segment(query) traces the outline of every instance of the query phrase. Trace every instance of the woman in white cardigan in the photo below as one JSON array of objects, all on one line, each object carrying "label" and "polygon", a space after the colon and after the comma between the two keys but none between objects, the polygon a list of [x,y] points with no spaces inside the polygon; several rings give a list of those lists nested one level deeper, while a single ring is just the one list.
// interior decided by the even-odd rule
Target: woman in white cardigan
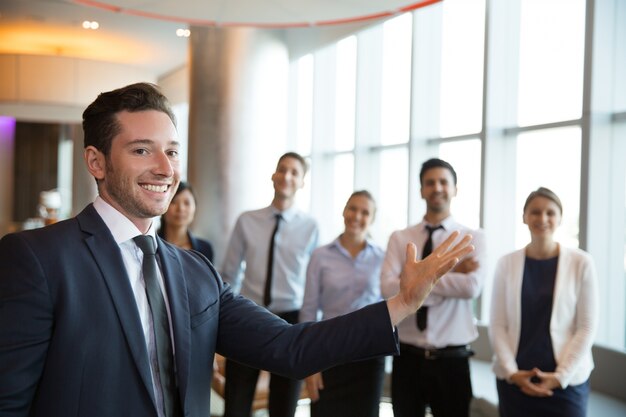
[{"label": "woman in white cardigan", "polygon": [[554,240],[554,232],[561,222],[562,208],[560,200],[551,190],[541,187],[529,195],[524,206],[523,220],[530,230],[531,241],[525,248],[504,256],[498,262],[493,286],[489,333],[494,355],[493,369],[496,375],[501,417],[532,416],[552,416],[585,417],[589,390],[589,376],[593,367],[591,348],[597,323],[597,281],[593,261],[589,254],[579,249],[565,248]]}]

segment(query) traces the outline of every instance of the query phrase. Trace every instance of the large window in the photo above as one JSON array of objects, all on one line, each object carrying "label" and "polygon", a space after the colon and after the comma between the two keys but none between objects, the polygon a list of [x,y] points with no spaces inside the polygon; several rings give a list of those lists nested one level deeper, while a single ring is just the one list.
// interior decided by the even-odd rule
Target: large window
[{"label": "large window", "polygon": [[585,7],[585,0],[530,0],[521,2],[519,87],[519,103],[518,112],[519,124],[523,126],[580,118],[582,109]]},{"label": "large window", "polygon": [[441,93],[441,106],[440,131],[442,137],[477,133],[481,131],[483,79],[483,61],[485,0],[448,0],[443,3],[442,38]]},{"label": "large window", "polygon": [[549,188],[557,194],[561,200],[564,209],[561,225],[556,233],[556,239],[566,245],[575,247],[579,247],[579,217],[581,149],[580,128],[576,127],[563,128],[533,131],[519,135],[517,141],[516,180],[516,217],[517,221],[516,236],[516,247],[522,247],[528,242],[530,237],[527,226],[521,222],[524,203],[529,193],[541,186]]},{"label": "large window", "polygon": [[310,154],[311,150],[312,137],[313,95],[313,57],[311,53],[298,60],[295,73],[297,81],[296,86],[296,94],[297,98],[296,109],[296,130],[297,150],[304,154]]},{"label": "large window", "polygon": [[409,138],[410,116],[411,33],[412,20],[410,14],[405,14],[383,23],[382,80],[382,101],[380,143],[385,144],[407,143]]},{"label": "large window", "polygon": [[[298,110],[291,115],[298,131],[298,148],[312,159],[311,211],[321,223],[323,242],[335,237],[342,227],[341,213],[346,197],[355,189],[369,189],[378,200],[378,211],[372,235],[384,247],[391,231],[419,222],[424,212],[418,175],[423,160],[437,156],[451,163],[458,173],[458,193],[452,205],[453,216],[466,225],[486,230],[490,275],[499,256],[526,245],[530,237],[522,219],[522,209],[526,196],[540,185],[553,189],[563,202],[564,214],[556,237],[563,245],[584,248],[596,259],[602,300],[597,342],[622,349],[626,346],[626,175],[626,103],[626,7],[625,3],[578,0],[517,0],[488,2],[484,0],[448,0],[375,24],[295,61],[298,83],[290,82],[297,92],[292,100]],[[476,314],[484,321],[489,302],[481,301]],[[593,25],[586,16],[586,6],[594,6]],[[482,294],[490,295],[489,283]]]},{"label": "large window", "polygon": [[352,36],[341,41],[337,45],[336,74],[335,125],[335,132],[334,149],[337,151],[348,151],[354,149],[355,136],[356,76],[356,37]]},{"label": "large window", "polygon": [[480,228],[481,163],[481,148],[479,139],[466,140],[442,143],[439,147],[439,157],[448,162],[454,167],[458,177],[457,188],[457,195],[452,206],[452,210],[456,219],[463,224],[473,228]]}]

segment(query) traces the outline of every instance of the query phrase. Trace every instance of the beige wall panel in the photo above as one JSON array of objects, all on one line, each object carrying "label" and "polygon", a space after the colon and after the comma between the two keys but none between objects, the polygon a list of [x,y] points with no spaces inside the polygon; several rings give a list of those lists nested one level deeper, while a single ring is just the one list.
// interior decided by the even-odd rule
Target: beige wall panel
[{"label": "beige wall panel", "polygon": [[14,55],[0,55],[0,100],[17,100],[17,57]]},{"label": "beige wall panel", "polygon": [[61,105],[42,103],[22,103],[10,102],[4,103],[0,101],[0,115],[7,115],[15,118],[20,121],[39,122],[46,122],[51,123],[55,122],[64,123],[80,123],[82,120],[82,113],[84,110],[84,106]]},{"label": "beige wall panel", "polygon": [[85,106],[92,102],[100,93],[116,89],[132,83],[141,82],[148,82],[155,83],[157,78],[155,74],[150,72],[126,65],[87,60],[77,60],[77,93],[76,102]]},{"label": "beige wall panel", "polygon": [[172,105],[189,102],[189,66],[186,65],[176,70],[172,71],[165,75],[159,78],[158,83],[162,89],[163,93],[167,96]]},{"label": "beige wall panel", "polygon": [[71,104],[75,103],[77,94],[76,87],[76,69],[75,60],[70,58],[46,56],[36,56],[22,55],[18,57],[18,85],[19,99],[23,101],[44,102],[48,103]]}]

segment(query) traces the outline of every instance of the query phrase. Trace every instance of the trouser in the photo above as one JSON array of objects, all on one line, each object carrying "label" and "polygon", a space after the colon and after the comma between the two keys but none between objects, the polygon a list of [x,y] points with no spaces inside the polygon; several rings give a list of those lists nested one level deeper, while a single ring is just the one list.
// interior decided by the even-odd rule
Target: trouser
[{"label": "trouser", "polygon": [[[259,374],[259,370],[227,359],[225,369],[225,410],[224,417],[250,417]],[[270,377],[268,409],[270,417],[294,417],[297,402],[300,396],[302,381],[287,378],[271,373]],[[299,311],[276,314],[293,325],[298,322]]]},{"label": "trouser", "polygon": [[379,406],[383,383],[385,358],[381,357],[368,360],[350,363],[330,368],[322,373],[324,388],[319,391],[320,397],[318,401],[311,404],[311,417],[379,417]]},{"label": "trouser", "polygon": [[393,358],[392,389],[392,404],[395,417],[411,417],[424,416],[428,405],[434,417],[468,417],[472,393],[469,363],[469,355],[462,355],[461,351],[458,357],[449,356],[441,357],[427,357],[424,352],[408,345],[401,344],[401,354]]}]

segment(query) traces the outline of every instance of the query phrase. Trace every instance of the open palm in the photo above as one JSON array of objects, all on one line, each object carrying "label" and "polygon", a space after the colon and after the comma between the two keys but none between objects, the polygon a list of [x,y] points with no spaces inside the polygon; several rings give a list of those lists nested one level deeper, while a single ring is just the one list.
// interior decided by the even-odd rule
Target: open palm
[{"label": "open palm", "polygon": [[409,314],[414,313],[421,305],[441,276],[449,271],[464,257],[473,251],[474,247],[470,243],[472,239],[472,235],[464,235],[455,245],[454,243],[461,234],[456,230],[426,258],[418,261],[416,247],[412,242],[407,245],[405,264],[400,277],[400,292],[388,301],[392,323],[396,324]]}]

